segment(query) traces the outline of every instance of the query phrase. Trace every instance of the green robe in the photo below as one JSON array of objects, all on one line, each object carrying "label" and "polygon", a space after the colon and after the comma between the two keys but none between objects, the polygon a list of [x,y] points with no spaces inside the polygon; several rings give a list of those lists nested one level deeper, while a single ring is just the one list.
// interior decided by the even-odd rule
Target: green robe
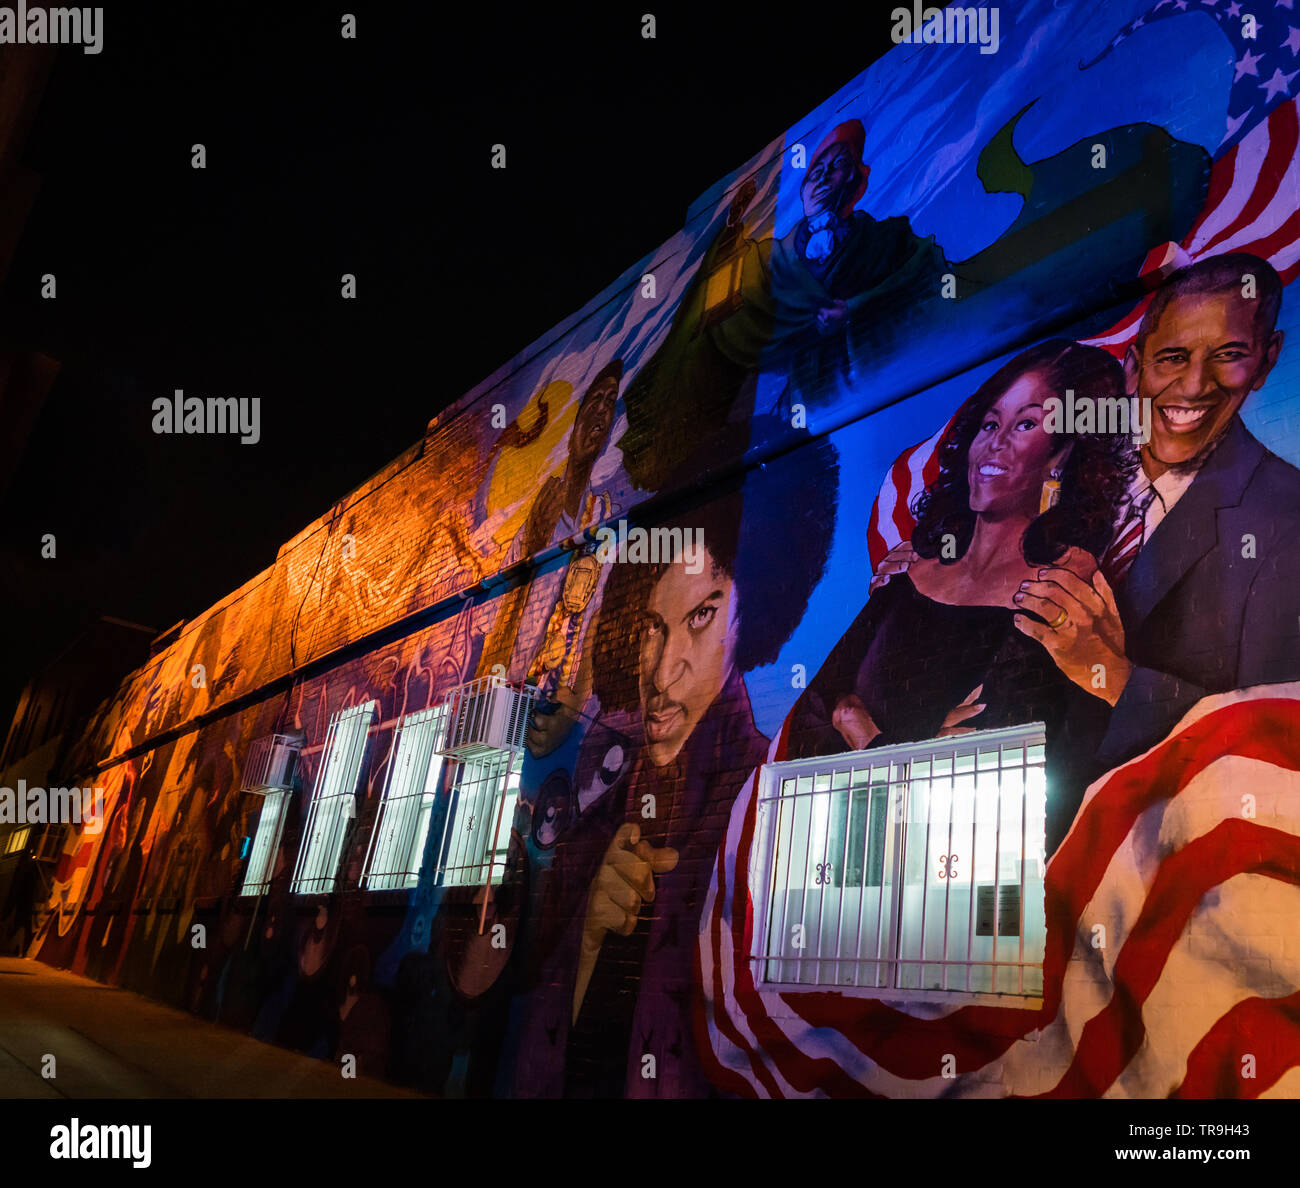
[{"label": "green robe", "polygon": [[[753,413],[753,385],[746,383],[759,369],[785,371],[803,400],[815,400],[837,372],[847,376],[849,366],[867,363],[892,327],[916,303],[939,294],[940,276],[948,267],[933,238],[915,237],[905,217],[875,220],[863,212],[853,212],[851,232],[820,266],[802,258],[807,236],[805,221],[780,240],[741,238],[740,306],[720,321],[704,325],[708,278],[735,248],[725,229],[705,253],[662,345],[637,372],[623,393],[629,427],[619,442],[628,475],[641,490],[661,491],[724,424],[747,421]],[[846,301],[848,316],[844,330],[825,337],[817,332],[817,312],[839,300]],[[714,465],[733,460],[706,453]]]}]

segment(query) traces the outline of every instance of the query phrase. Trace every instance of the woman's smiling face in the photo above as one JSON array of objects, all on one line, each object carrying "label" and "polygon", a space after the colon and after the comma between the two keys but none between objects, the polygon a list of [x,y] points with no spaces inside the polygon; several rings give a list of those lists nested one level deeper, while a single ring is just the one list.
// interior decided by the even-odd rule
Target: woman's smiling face
[{"label": "woman's smiling face", "polygon": [[971,510],[992,519],[1011,514],[1037,515],[1042,485],[1057,445],[1052,435],[1042,427],[1045,400],[1053,394],[1038,373],[1029,373],[1018,379],[984,415],[968,452],[968,479]]}]

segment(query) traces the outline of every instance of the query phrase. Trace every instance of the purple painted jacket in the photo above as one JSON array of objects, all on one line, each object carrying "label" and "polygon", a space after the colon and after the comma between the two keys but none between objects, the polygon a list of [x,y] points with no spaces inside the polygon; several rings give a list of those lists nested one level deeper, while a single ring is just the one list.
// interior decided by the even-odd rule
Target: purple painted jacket
[{"label": "purple painted jacket", "polygon": [[[765,755],[768,741],[756,728],[743,678],[734,671],[673,762],[657,768],[644,756],[640,713],[595,723],[582,745],[575,772],[602,771],[609,788],[560,839],[542,898],[544,939],[540,984],[526,999],[515,1064],[514,1095],[525,1097],[606,1096],[673,1098],[712,1096],[716,1091],[705,1076],[695,1050],[693,1016],[700,999],[694,973],[695,947],[704,899],[735,795]],[[621,824],[640,825],[642,836],[656,847],[671,846],[680,854],[676,868],[657,877],[655,901],[643,905],[637,929],[629,939],[607,934],[576,1025],[571,1025],[572,1002],[588,892],[610,842]],[[653,803],[653,817],[642,813]]]}]

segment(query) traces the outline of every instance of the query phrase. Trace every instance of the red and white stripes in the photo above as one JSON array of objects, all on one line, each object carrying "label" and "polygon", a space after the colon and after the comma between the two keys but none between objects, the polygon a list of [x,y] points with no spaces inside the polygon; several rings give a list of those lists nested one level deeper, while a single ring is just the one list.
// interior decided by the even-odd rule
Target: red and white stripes
[{"label": "red and white stripes", "polygon": [[[1045,893],[1048,929],[1042,1008],[880,999],[873,990],[777,991],[756,984],[749,956],[753,950],[750,857],[754,836],[757,772],[737,799],[705,906],[697,952],[702,998],[697,1013],[697,1047],[718,1086],[746,1096],[977,1096],[1124,1097],[1284,1095],[1300,1090],[1300,800],[1300,683],[1212,696],[1195,706],[1165,741],[1092,785],[1069,834],[1047,866]],[[769,762],[784,757],[784,728],[769,751]]]}]

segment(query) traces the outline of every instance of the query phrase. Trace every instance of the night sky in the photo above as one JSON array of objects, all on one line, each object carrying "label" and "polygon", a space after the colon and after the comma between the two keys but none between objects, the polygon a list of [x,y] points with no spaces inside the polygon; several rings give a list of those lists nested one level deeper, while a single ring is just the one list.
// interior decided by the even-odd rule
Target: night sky
[{"label": "night sky", "polygon": [[[890,49],[888,6],[838,10],[832,17],[796,7],[778,24],[755,9],[609,5],[576,15],[572,6],[466,4],[452,17],[438,4],[154,4],[106,5],[103,53],[61,49],[25,147],[24,164],[41,174],[41,188],[0,293],[0,349],[43,351],[63,367],[0,501],[0,612],[6,646],[0,664],[0,718],[6,728],[21,684],[99,613],[164,628],[195,615],[271,563],[280,545],[420,437],[433,414],[492,372],[680,228],[691,201]],[[180,387],[189,395],[261,397],[261,444],[241,445],[236,436],[155,436],[150,402]],[[358,300],[340,300],[339,276],[357,274]],[[339,37],[343,11],[357,13],[357,40]],[[490,169],[490,146],[507,145],[508,169]],[[40,276],[57,275],[57,299],[40,300]],[[57,559],[40,559],[41,534],[57,535]],[[641,14],[656,13],[658,38],[641,38]],[[207,170],[191,169],[191,144],[206,145]]]}]

